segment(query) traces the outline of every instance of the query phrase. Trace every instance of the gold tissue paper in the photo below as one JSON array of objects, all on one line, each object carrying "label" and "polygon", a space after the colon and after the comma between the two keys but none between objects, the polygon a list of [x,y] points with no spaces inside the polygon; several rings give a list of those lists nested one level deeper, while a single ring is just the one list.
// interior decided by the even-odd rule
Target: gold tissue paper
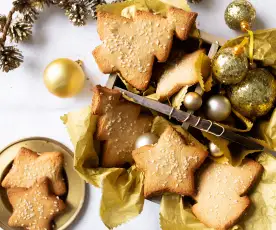
[{"label": "gold tissue paper", "polygon": [[[262,61],[263,65],[266,66],[272,66],[275,70],[276,66],[276,44],[275,39],[276,33],[276,29],[268,29],[264,30],[259,30],[254,32],[254,48],[253,53],[254,51],[253,59],[257,61]],[[246,34],[237,38],[229,40],[222,48],[223,49],[227,47],[232,47],[241,43],[245,36],[246,37],[250,35]],[[247,53],[249,52],[247,49]]]},{"label": "gold tissue paper", "polygon": [[136,216],[142,211],[144,202],[143,190],[143,175],[133,166],[127,170],[122,168],[98,168],[98,156],[94,147],[93,135],[96,129],[97,116],[92,115],[90,106],[89,106],[79,111],[71,112],[61,117],[62,120],[66,126],[70,137],[75,149],[74,167],[81,177],[87,182],[97,187],[102,187],[102,197],[100,209],[100,214],[103,222],[110,229],[118,226]]}]

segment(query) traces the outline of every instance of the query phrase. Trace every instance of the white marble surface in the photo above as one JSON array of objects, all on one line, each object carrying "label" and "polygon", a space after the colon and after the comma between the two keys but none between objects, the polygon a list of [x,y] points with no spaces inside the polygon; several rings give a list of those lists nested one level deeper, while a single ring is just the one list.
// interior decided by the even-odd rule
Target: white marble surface
[{"label": "white marble surface", "polygon": [[[19,46],[23,50],[25,57],[25,62],[20,68],[8,74],[0,73],[0,149],[4,147],[11,142],[21,138],[33,136],[43,136],[52,138],[57,140],[72,148],[69,138],[63,125],[59,117],[65,113],[89,104],[91,100],[92,94],[90,90],[92,85],[99,84],[105,84],[107,77],[100,73],[91,54],[94,47],[100,43],[96,30],[95,22],[90,22],[86,27],[78,28],[71,25],[59,9],[52,7],[41,14],[40,18],[35,25],[32,40]],[[83,60],[86,73],[89,78],[84,89],[80,95],[71,99],[60,99],[51,95],[46,89],[43,84],[42,74],[45,67],[50,61],[60,57],[64,57]],[[203,0],[201,4],[192,7],[195,11],[199,12],[198,22],[199,28],[216,35],[228,38],[235,36],[237,33],[228,29],[224,22],[223,15],[226,7],[230,0]],[[83,209],[79,217],[69,229],[85,230],[89,229],[102,230],[107,229],[101,221],[99,214],[99,207],[101,195],[101,190],[87,186],[87,198]],[[146,201],[141,215],[116,229],[120,230],[159,230],[159,205]],[[251,0],[257,10],[258,19],[256,25],[257,28],[264,28],[275,27],[276,16],[275,15],[276,4],[275,0]],[[11,0],[2,0],[0,3],[0,13],[7,13],[11,7]]]}]

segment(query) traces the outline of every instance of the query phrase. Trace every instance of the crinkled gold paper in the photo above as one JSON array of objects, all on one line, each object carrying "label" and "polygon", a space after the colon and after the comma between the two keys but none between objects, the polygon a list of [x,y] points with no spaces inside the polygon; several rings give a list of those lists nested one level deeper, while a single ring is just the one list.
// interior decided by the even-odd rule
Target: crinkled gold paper
[{"label": "crinkled gold paper", "polygon": [[[259,30],[254,32],[254,57],[253,55],[254,60],[261,61],[264,65],[265,66],[271,66],[276,69],[276,38],[275,40],[276,34],[276,29],[267,29],[265,30]],[[241,43],[244,38],[250,36],[247,34],[237,38],[229,40],[222,48],[223,49],[227,47],[232,47]],[[247,53],[249,52],[247,48]]]},{"label": "crinkled gold paper", "polygon": [[75,149],[74,166],[76,170],[83,179],[94,186],[102,188],[102,198],[101,202],[100,213],[102,220],[107,227],[111,229],[128,221],[139,214],[142,210],[144,201],[143,190],[143,175],[133,166],[127,170],[123,168],[102,168],[98,167],[99,159],[95,149],[93,137],[96,128],[97,116],[92,115],[90,106],[75,112],[71,112],[61,117],[62,120],[66,126],[70,137]]}]

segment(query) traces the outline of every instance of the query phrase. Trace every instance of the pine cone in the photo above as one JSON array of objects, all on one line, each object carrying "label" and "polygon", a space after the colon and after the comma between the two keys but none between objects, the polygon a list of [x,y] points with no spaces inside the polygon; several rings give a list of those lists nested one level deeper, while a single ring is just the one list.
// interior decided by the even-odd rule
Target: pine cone
[{"label": "pine cone", "polygon": [[31,37],[32,33],[32,27],[31,23],[26,22],[21,20],[17,20],[11,24],[8,32],[9,37],[10,35],[11,41],[15,41],[17,43],[20,41],[28,40]]},{"label": "pine cone", "polygon": [[71,22],[75,25],[78,26],[82,26],[86,24],[87,16],[88,16],[88,12],[83,2],[79,2],[81,3],[76,3],[70,4],[67,8],[65,13],[68,17]]},{"label": "pine cone", "polygon": [[39,14],[39,10],[41,10],[41,5],[38,4],[38,2],[42,3],[40,2],[42,1],[32,2],[28,0],[14,0],[13,3],[14,7],[23,15],[24,20],[28,23],[34,23],[35,20],[37,20]]},{"label": "pine cone", "polygon": [[17,11],[21,12],[21,13],[25,11],[26,9],[31,8],[31,5],[29,1],[27,0],[14,0],[13,3],[13,4]]},{"label": "pine cone", "polygon": [[0,15],[0,31],[2,31],[6,23],[7,19],[5,15]]},{"label": "pine cone", "polygon": [[23,61],[23,56],[21,52],[16,48],[13,46],[4,46],[0,47],[0,69],[5,72],[9,72],[11,70],[18,68]]},{"label": "pine cone", "polygon": [[87,11],[87,14],[90,16],[94,19],[96,19],[96,7],[100,4],[105,3],[105,1],[99,0],[86,0],[84,1],[83,2],[83,3]]},{"label": "pine cone", "polygon": [[69,0],[50,0],[53,2],[51,3],[58,6],[62,9],[67,9],[70,5],[68,1]]},{"label": "pine cone", "polygon": [[203,0],[188,0],[188,2],[196,4],[201,2]]}]

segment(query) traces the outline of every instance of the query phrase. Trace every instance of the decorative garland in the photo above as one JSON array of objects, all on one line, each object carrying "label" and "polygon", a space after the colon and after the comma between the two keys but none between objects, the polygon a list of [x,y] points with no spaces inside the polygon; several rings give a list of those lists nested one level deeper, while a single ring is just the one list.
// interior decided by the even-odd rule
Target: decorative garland
[{"label": "decorative garland", "polygon": [[[84,26],[88,18],[96,19],[96,9],[97,5],[106,3],[104,0],[13,0],[13,6],[8,15],[0,15],[0,33],[2,34],[0,38],[0,69],[4,72],[8,72],[17,68],[18,68],[23,61],[23,57],[22,53],[19,49],[14,46],[9,45],[5,45],[8,35],[11,42],[19,43],[18,42],[27,40],[31,37],[32,33],[32,27],[34,23],[38,18],[40,12],[42,12],[44,8],[51,5],[55,5],[59,7],[65,11],[65,15],[68,16],[69,20],[76,26]],[[13,19],[14,14],[18,15]]]}]

